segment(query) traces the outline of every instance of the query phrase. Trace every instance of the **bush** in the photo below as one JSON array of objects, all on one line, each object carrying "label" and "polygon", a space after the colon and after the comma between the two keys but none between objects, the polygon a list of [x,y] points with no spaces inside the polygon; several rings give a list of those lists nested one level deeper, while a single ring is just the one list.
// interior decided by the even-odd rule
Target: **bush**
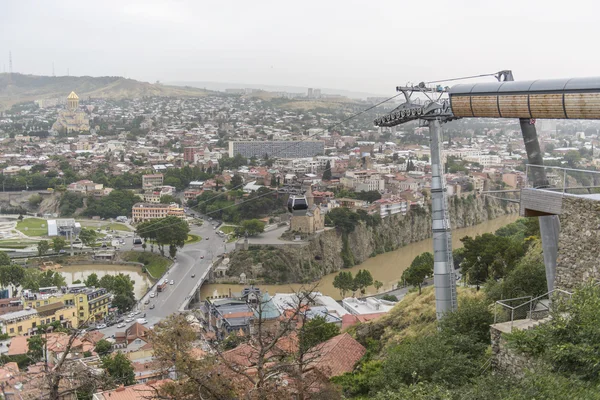
[{"label": "bush", "polygon": [[397,302],[398,300],[398,298],[394,295],[386,294],[381,297],[382,300]]}]

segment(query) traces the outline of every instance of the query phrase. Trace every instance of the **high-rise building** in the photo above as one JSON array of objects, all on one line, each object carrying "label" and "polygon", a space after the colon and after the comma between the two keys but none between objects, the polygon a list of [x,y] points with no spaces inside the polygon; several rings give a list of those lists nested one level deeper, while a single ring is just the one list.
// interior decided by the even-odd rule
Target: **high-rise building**
[{"label": "high-rise building", "polygon": [[195,155],[199,153],[203,152],[203,148],[199,147],[185,147],[184,150],[184,160],[185,162],[194,163],[195,161]]},{"label": "high-rise building", "polygon": [[313,88],[308,88],[307,97],[309,98],[313,98],[314,94],[313,93]]},{"label": "high-rise building", "polygon": [[256,157],[257,158],[262,158],[265,156],[277,158],[296,158],[311,157],[325,154],[325,141],[229,141],[229,156],[234,157],[239,154],[246,158]]}]

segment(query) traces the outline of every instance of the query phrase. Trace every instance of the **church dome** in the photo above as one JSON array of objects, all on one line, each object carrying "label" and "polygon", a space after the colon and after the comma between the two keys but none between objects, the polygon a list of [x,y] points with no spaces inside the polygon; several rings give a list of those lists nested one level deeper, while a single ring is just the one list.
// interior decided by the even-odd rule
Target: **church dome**
[{"label": "church dome", "polygon": [[79,99],[79,98],[75,92],[73,90],[69,95],[67,99]]}]

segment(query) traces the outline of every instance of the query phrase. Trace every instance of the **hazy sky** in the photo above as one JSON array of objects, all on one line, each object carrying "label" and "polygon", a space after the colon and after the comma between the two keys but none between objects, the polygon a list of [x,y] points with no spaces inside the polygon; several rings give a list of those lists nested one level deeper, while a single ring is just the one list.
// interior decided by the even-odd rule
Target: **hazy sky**
[{"label": "hazy sky", "polygon": [[441,1],[399,0],[389,1],[319,0],[286,1],[246,0],[146,1],[110,0],[90,1],[0,0],[0,67],[8,69],[8,52],[12,50],[13,70],[21,73],[51,75],[54,61],[56,75],[66,75],[68,67],[71,75],[118,75],[146,81],[213,81],[337,88],[388,94],[399,84],[493,72],[503,69],[513,69],[516,79],[550,78],[600,75],[598,40],[600,36],[600,3],[593,1],[465,0]]}]

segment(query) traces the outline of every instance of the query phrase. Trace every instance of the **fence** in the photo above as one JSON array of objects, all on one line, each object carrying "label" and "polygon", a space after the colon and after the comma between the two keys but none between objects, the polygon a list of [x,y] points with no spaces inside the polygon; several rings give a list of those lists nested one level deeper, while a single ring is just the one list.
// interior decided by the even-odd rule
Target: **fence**
[{"label": "fence", "polygon": [[568,168],[558,167],[543,166],[528,164],[526,170],[524,186],[528,188],[542,189],[547,190],[573,194],[587,194],[600,193],[600,171],[594,171]]},{"label": "fence", "polygon": [[569,304],[573,293],[560,289],[554,289],[554,290],[537,297],[528,296],[510,299],[496,301],[494,308],[494,323],[510,322],[511,328],[515,320],[526,320],[524,319],[539,320],[545,318],[550,315],[552,311],[563,311]]}]

